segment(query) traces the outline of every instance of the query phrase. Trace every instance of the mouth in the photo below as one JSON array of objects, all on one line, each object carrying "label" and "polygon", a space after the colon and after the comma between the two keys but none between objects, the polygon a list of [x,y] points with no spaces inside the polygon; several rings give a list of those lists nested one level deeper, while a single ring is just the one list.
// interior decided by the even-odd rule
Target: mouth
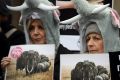
[{"label": "mouth", "polygon": [[97,53],[99,51],[95,50],[89,50],[89,53]]},{"label": "mouth", "polygon": [[43,39],[41,38],[34,38],[34,41],[37,42],[41,41]]},{"label": "mouth", "polygon": [[41,38],[35,38],[35,40],[41,40]]},{"label": "mouth", "polygon": [[41,37],[34,37],[34,40],[41,40],[43,38]]}]

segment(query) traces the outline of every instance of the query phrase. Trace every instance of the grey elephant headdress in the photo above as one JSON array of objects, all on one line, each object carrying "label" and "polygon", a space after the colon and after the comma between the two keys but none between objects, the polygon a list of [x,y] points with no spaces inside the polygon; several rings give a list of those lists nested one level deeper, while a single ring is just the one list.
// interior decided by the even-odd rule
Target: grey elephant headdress
[{"label": "grey elephant headdress", "polygon": [[74,3],[76,8],[79,15],[76,16],[68,20],[63,21],[60,23],[65,24],[69,24],[74,22],[75,21],[79,21],[79,23],[80,25],[78,30],[80,34],[81,40],[80,39],[81,43],[81,53],[86,52],[86,45],[85,34],[87,26],[87,24],[92,23],[90,22],[94,22],[96,23],[98,27],[101,32],[102,38],[103,36],[104,48],[104,52],[107,52],[120,51],[120,36],[119,32],[120,22],[120,18],[118,16],[117,12],[114,10],[108,7],[109,5],[110,4],[102,5],[94,5],[89,3],[85,0],[72,0]]},{"label": "grey elephant headdress", "polygon": [[56,9],[60,6],[54,6],[47,0],[25,0],[23,4],[21,6],[13,7],[7,5],[7,8],[14,11],[19,11],[21,12],[21,16],[19,22],[20,24],[24,26],[24,30],[26,39],[26,43],[30,43],[29,37],[26,29],[26,20],[28,16],[33,14],[33,12],[38,13],[39,18],[43,21],[44,28],[46,32],[47,45],[48,44],[55,44],[57,48],[59,45],[59,26],[58,28],[59,18],[57,12],[57,10]]}]

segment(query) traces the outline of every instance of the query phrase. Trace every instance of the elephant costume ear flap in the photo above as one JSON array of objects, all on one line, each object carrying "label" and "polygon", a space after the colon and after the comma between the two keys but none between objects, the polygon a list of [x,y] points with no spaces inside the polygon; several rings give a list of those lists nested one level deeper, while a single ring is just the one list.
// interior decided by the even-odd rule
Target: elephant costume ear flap
[{"label": "elephant costume ear flap", "polygon": [[23,21],[23,24],[25,36],[26,44],[30,44],[30,38],[28,33],[26,21],[27,20],[26,17]]},{"label": "elephant costume ear flap", "polygon": [[60,22],[59,15],[60,17],[60,12],[58,10],[54,10],[53,12],[53,16],[56,23],[59,23]]},{"label": "elephant costume ear flap", "polygon": [[116,27],[120,28],[120,17],[116,10],[112,9],[110,12],[112,17],[111,16],[112,20],[112,24]]}]

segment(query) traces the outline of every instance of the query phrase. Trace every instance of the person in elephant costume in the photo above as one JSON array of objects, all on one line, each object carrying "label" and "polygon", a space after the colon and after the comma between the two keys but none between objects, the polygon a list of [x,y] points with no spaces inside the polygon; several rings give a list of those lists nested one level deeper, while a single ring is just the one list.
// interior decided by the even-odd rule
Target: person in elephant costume
[{"label": "person in elephant costume", "polygon": [[72,69],[71,74],[71,80],[110,80],[110,79],[107,69],[100,65],[96,66],[95,63],[87,60],[86,60],[82,62],[78,62],[75,67],[76,68]]},{"label": "person in elephant costume", "polygon": [[44,55],[39,55],[39,53],[38,52],[33,50],[28,50],[30,51],[24,51],[18,59],[17,58],[16,70],[21,69],[19,70],[23,70],[25,67],[26,73],[26,75],[39,72],[44,72],[48,71],[51,64],[51,61],[50,63],[49,58]]},{"label": "person in elephant costume", "polygon": [[[94,5],[87,2],[89,1],[83,0],[72,0],[72,2],[73,2],[76,9],[78,13],[78,15],[70,19],[63,21],[61,21],[62,24],[66,24],[78,22],[79,24],[79,26],[78,27],[74,27],[79,31],[80,35],[80,43],[81,41],[80,47],[81,53],[106,53],[111,52],[120,51],[120,36],[119,32],[120,24],[120,18],[118,14],[115,10],[110,8],[109,6],[108,8],[109,4],[104,5],[94,4]],[[96,29],[100,32],[97,32],[100,36],[99,37],[102,41],[103,48],[100,52],[97,50],[93,50],[95,49],[90,50],[88,47],[89,39],[87,41],[87,36],[90,36],[88,35],[92,33],[87,32],[91,29],[92,30],[93,28],[88,29],[91,24],[93,24],[94,22],[94,26],[98,27]],[[94,30],[95,36],[96,34],[96,30],[94,28],[93,32]],[[86,33],[90,33],[88,34],[86,36]]]}]

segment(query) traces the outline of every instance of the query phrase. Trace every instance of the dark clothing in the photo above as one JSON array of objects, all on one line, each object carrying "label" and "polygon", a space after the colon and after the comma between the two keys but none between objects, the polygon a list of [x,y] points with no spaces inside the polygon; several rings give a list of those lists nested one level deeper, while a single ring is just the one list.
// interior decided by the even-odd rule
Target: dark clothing
[{"label": "dark clothing", "polygon": [[11,46],[12,45],[24,44],[27,43],[25,41],[25,37],[24,32],[21,31],[17,29],[9,38],[8,36],[8,40]]},{"label": "dark clothing", "polygon": [[3,33],[1,31],[0,34],[0,49],[1,53],[0,51],[1,55],[0,53],[0,60],[2,56],[7,56],[9,51],[9,43],[7,39]]},{"label": "dark clothing", "polygon": [[1,26],[0,26],[2,30],[6,36],[11,46],[12,45],[25,44],[25,37],[24,32],[21,31],[15,27],[11,25],[10,25],[9,21],[6,21],[2,24],[1,22]]},{"label": "dark clothing", "polygon": [[[11,30],[15,27],[11,26],[11,25],[8,26],[7,27],[10,27],[6,29],[7,30],[8,29],[8,31],[6,31],[6,33],[2,33],[0,34],[0,51],[1,51],[1,55],[0,55],[0,62],[2,58],[8,56],[9,50],[11,45],[12,46],[13,45],[25,44],[25,36],[24,36],[24,33],[21,31],[15,28],[15,31],[11,32],[11,35],[8,36],[6,36],[6,34],[7,32]],[[4,73],[3,73],[4,71],[2,71],[2,69],[0,68],[0,76],[3,76]],[[1,26],[3,32],[5,32],[5,30]],[[3,77],[0,80],[3,80]],[[4,31],[3,30],[4,30]],[[8,33],[9,34],[9,33]],[[4,35],[5,34],[5,35]]]},{"label": "dark clothing", "polygon": [[[1,63],[1,59],[4,57],[8,56],[9,50],[11,45],[25,44],[23,43],[25,43],[25,39],[24,34],[22,31],[20,31],[17,29],[16,28],[13,30],[12,29],[14,28],[12,25],[10,25],[12,20],[11,21],[11,17],[12,17],[10,12],[6,6],[7,5],[5,4],[10,5],[11,0],[0,0],[0,16],[4,17],[3,18],[3,20],[0,21],[0,27],[2,31],[1,33],[0,31],[0,52],[1,50],[0,55],[0,61]],[[0,80],[3,80],[3,72],[4,72],[1,68],[1,64],[0,67]],[[10,37],[6,36],[7,33],[8,32],[10,31],[10,35],[9,33],[8,33],[9,36]],[[9,19],[5,19],[6,17]],[[13,31],[11,31],[9,30],[11,30]]]},{"label": "dark clothing", "polygon": [[54,66],[55,64],[54,69],[54,80],[59,80],[60,76],[60,54],[71,54],[73,53],[62,45],[60,43],[59,49],[58,47],[58,51],[55,58],[55,62]]},{"label": "dark clothing", "polygon": [[[0,34],[0,62],[2,58],[8,55],[9,49],[10,45],[9,47],[9,42],[8,42],[6,37],[5,36],[1,31]],[[0,80],[3,80],[3,73],[1,72],[3,72],[1,68],[1,64],[0,66]]]},{"label": "dark clothing", "polygon": [[10,11],[9,10],[6,6],[6,4],[9,5],[11,5],[11,0],[0,0],[0,15],[10,15]]}]

